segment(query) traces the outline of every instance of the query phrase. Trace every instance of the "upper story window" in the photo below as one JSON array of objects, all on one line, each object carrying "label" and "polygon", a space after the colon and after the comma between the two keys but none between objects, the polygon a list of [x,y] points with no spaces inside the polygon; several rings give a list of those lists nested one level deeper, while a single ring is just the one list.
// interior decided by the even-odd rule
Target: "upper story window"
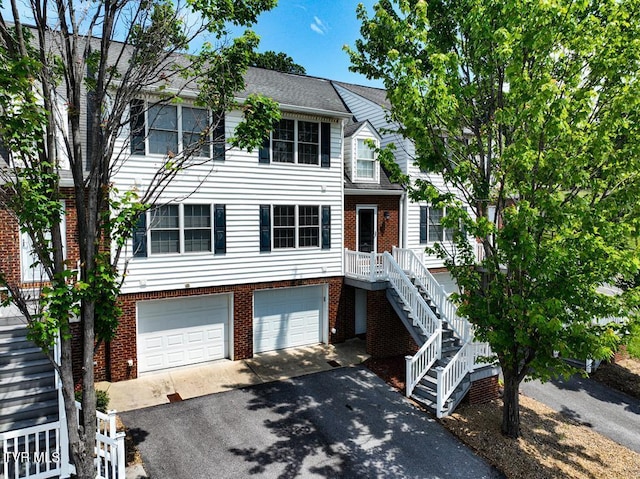
[{"label": "upper story window", "polygon": [[226,252],[226,210],[225,205],[195,204],[172,204],[159,206],[140,216],[133,240],[134,256],[140,256],[170,254],[206,252],[213,252],[218,255]]},{"label": "upper story window", "polygon": [[446,210],[443,208],[436,208],[429,206],[420,206],[420,243],[423,244],[438,242],[449,241],[453,241],[454,229],[452,228],[445,228],[442,224],[442,218],[446,215]]},{"label": "upper story window", "polygon": [[330,167],[330,140],[331,128],[329,123],[287,119],[281,119],[274,127],[269,137],[265,138],[259,153],[259,163],[282,163],[316,165],[323,167]]},{"label": "upper story window", "polygon": [[330,249],[330,242],[331,210],[329,206],[301,205],[261,205],[260,210],[260,251],[271,251],[271,249],[304,248],[315,248]]},{"label": "upper story window", "polygon": [[174,156],[178,154],[183,154],[203,158],[212,158],[216,160],[224,160],[225,136],[224,115],[214,117],[205,109],[184,105],[149,105],[143,100],[134,100],[131,104],[131,152],[135,155],[165,155]]},{"label": "upper story window", "polygon": [[376,162],[374,148],[372,148],[367,140],[359,138],[356,143],[356,173],[355,178],[358,180],[368,180],[373,182],[377,181],[377,175]]}]

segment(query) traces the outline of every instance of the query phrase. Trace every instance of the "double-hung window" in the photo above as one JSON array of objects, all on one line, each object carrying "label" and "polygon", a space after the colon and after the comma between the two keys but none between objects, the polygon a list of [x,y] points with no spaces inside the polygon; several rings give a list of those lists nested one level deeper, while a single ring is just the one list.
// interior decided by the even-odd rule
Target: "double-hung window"
[{"label": "double-hung window", "polygon": [[205,109],[183,105],[169,105],[161,104],[149,105],[143,100],[134,100],[131,104],[131,152],[135,155],[142,155],[146,154],[175,156],[181,154],[202,158],[212,158],[216,160],[223,160],[225,148],[224,115],[212,115]]},{"label": "double-hung window", "polygon": [[279,205],[273,207],[273,242],[274,248],[294,248],[296,245],[296,229],[295,206],[289,205],[283,206]]},{"label": "double-hung window", "polygon": [[151,249],[152,254],[180,253],[180,232],[179,209],[178,205],[164,205],[151,210],[150,215]]},{"label": "double-hung window", "polygon": [[206,132],[209,124],[209,116],[207,110],[197,108],[181,106],[182,122],[182,146],[185,151],[193,151],[194,156],[201,157],[210,157],[210,143],[208,140]]},{"label": "double-hung window", "polygon": [[178,153],[178,122],[177,107],[168,105],[156,105],[150,107],[148,111],[148,150],[150,154],[175,155]]},{"label": "double-hung window", "polygon": [[319,155],[320,151],[319,146],[319,124],[315,122],[302,121],[298,121],[298,163],[315,165],[319,165]]},{"label": "double-hung window", "polygon": [[319,213],[319,208],[316,206],[299,206],[298,210],[299,240],[299,247],[318,247],[319,245],[320,230]]},{"label": "double-hung window", "polygon": [[147,213],[140,216],[133,237],[133,246],[134,256],[147,256],[147,252],[152,255],[212,252],[216,254],[222,254],[226,252],[226,210],[225,205],[195,204],[172,204],[154,207]]},{"label": "double-hung window", "polygon": [[330,226],[331,218],[329,206],[301,205],[262,205],[260,209],[260,251],[268,251],[272,249],[303,248],[321,248],[326,249],[330,248]]},{"label": "double-hung window", "polygon": [[374,182],[377,180],[376,173],[376,163],[374,149],[368,144],[367,140],[359,138],[356,143],[356,171],[355,180],[366,180]]},{"label": "double-hung window", "polygon": [[315,165],[330,167],[330,140],[331,128],[329,123],[323,123],[290,119],[282,119],[274,125],[270,137],[265,138],[263,145],[259,153],[259,163],[281,163]]},{"label": "double-hung window", "polygon": [[420,243],[424,244],[438,242],[449,241],[453,241],[454,229],[452,228],[445,228],[442,224],[442,220],[446,213],[445,208],[437,208],[429,206],[420,206]]},{"label": "double-hung window", "polygon": [[184,252],[196,252],[211,251],[211,210],[210,205],[184,205]]}]

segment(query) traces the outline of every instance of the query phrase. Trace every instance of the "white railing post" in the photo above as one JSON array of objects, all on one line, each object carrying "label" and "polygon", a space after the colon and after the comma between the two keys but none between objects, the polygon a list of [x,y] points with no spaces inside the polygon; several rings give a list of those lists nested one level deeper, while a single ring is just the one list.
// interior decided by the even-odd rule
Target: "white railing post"
[{"label": "white railing post", "polygon": [[410,397],[413,391],[412,356],[407,355],[405,358],[406,369],[405,376],[405,396]]},{"label": "white railing post", "polygon": [[375,282],[376,280],[376,253],[372,251],[369,256],[370,279],[370,282]]},{"label": "white railing post", "polygon": [[444,400],[443,402],[443,392],[444,388],[443,381],[443,372],[442,368],[436,368],[437,383],[436,396],[436,416],[441,419]]},{"label": "white railing post", "polygon": [[125,478],[125,442],[126,432],[118,432],[115,436],[116,441],[117,453],[117,478]]}]

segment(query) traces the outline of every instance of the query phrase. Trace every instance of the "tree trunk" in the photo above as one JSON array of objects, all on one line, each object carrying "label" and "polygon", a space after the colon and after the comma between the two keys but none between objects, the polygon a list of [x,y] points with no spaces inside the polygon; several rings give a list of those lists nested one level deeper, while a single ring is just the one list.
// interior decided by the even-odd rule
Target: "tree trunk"
[{"label": "tree trunk", "polygon": [[74,382],[72,368],[72,356],[71,339],[62,337],[61,342],[61,361],[60,368],[63,387],[63,394],[67,423],[66,425],[68,433],[69,442],[68,446],[72,461],[76,468],[76,478],[91,478],[95,477],[95,471],[93,463],[93,448],[87,450],[86,444],[84,440],[84,435],[78,426],[78,411],[75,406],[74,387]]},{"label": "tree trunk", "polygon": [[504,435],[511,438],[518,438],[520,434],[519,396],[519,382],[516,372],[503,366],[504,385],[503,402],[503,414],[501,430]]}]

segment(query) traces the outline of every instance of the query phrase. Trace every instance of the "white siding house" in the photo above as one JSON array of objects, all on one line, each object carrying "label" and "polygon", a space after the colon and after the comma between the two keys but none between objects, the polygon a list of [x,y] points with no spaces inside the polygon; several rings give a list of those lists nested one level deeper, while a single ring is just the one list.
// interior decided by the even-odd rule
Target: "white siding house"
[{"label": "white siding house", "polygon": [[[442,192],[450,191],[448,185],[444,182],[442,175],[422,172],[414,163],[415,151],[413,143],[395,132],[398,128],[387,118],[391,106],[386,97],[385,91],[381,89],[338,82],[334,82],[335,88],[357,121],[367,120],[380,134],[382,147],[393,144],[395,148],[394,157],[402,172],[408,175],[413,179],[427,179]],[[427,202],[413,202],[406,196],[403,200],[402,243],[401,247],[408,248],[423,256],[424,264],[430,268],[442,268],[444,265],[442,260],[434,255],[429,255],[424,253],[426,247],[431,246],[437,241],[447,247],[451,247],[451,241],[447,241],[447,232],[439,226],[438,218],[443,212],[431,208]]]}]

